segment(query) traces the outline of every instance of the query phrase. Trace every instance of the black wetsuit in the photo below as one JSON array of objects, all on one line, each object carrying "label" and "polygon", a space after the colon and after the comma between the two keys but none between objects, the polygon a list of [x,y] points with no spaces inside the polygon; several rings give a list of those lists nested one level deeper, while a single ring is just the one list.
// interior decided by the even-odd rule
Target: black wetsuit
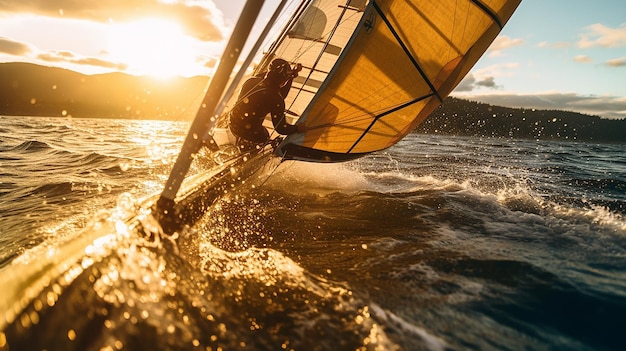
[{"label": "black wetsuit", "polygon": [[270,136],[266,128],[262,125],[266,115],[269,113],[273,124],[276,131],[281,134],[286,135],[292,134],[297,132],[297,127],[287,123],[285,116],[285,106],[283,94],[289,91],[290,81],[284,86],[280,88],[267,79],[263,80],[258,77],[253,77],[244,83],[240,93],[236,104],[230,114],[230,129],[236,136],[250,142],[257,144],[261,144],[267,142]]}]

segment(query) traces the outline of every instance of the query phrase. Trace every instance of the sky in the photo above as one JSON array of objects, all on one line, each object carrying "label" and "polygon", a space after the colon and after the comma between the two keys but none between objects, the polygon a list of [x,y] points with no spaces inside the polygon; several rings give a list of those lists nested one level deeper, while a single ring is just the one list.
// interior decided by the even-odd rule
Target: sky
[{"label": "sky", "polygon": [[[245,0],[239,0],[11,0],[0,0],[0,62],[28,62],[65,68],[88,74],[120,71],[137,75],[153,75],[165,78],[176,75],[190,76],[210,73],[221,53]],[[521,4],[487,52],[451,95],[502,106],[574,111],[609,118],[626,118],[626,2],[622,0],[522,0]],[[267,0],[256,31],[260,30],[263,20],[267,20],[278,0]]]}]

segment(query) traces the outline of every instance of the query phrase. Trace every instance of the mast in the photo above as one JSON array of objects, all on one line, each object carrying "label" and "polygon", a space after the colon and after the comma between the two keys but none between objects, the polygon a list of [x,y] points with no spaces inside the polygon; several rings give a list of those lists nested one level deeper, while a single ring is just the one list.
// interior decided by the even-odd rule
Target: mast
[{"label": "mast", "polygon": [[160,219],[174,215],[173,211],[176,195],[188,171],[195,154],[201,148],[202,138],[216,122],[216,108],[245,43],[263,5],[265,0],[248,0],[244,6],[217,68],[208,88],[202,103],[191,126],[162,193],[156,205],[157,215]]},{"label": "mast", "polygon": [[249,66],[256,55],[272,27],[276,21],[288,0],[282,0],[262,32],[248,55],[248,56],[241,66],[241,68],[223,95],[221,100],[216,110],[218,114],[221,114],[228,100],[238,86],[239,83],[242,79],[248,66]]}]

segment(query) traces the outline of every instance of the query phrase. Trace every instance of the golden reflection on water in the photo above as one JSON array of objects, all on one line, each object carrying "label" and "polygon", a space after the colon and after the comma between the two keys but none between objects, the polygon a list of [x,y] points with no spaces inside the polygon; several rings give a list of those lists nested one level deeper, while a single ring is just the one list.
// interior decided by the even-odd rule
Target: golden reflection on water
[{"label": "golden reflection on water", "polygon": [[166,164],[177,156],[180,151],[178,147],[171,147],[173,143],[181,145],[183,140],[184,135],[182,134],[177,138],[172,136],[181,130],[181,126],[171,122],[143,120],[137,123],[128,123],[123,125],[121,133],[128,136],[128,142],[145,147],[146,154],[149,161],[158,161]]}]

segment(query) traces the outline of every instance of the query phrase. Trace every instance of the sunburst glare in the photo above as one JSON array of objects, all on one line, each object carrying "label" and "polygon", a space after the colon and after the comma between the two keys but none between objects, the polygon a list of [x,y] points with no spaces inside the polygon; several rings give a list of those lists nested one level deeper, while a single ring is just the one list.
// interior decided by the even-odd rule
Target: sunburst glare
[{"label": "sunburst glare", "polygon": [[148,75],[160,78],[167,78],[179,75],[190,75],[198,70],[199,64],[196,60],[193,49],[194,45],[192,39],[185,35],[180,25],[172,21],[154,18],[128,22],[111,24],[109,40],[109,53],[113,59],[128,65],[128,71],[140,75]]}]

